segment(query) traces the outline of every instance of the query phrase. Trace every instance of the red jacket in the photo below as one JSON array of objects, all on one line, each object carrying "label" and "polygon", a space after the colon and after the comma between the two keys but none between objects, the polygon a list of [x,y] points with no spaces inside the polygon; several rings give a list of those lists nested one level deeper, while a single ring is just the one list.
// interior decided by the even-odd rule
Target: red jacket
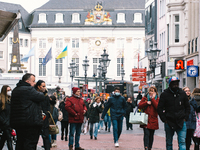
[{"label": "red jacket", "polygon": [[151,99],[151,105],[148,105],[147,102],[148,101],[147,97],[143,97],[140,102],[138,108],[140,109],[145,108],[146,105],[147,107],[144,112],[147,114],[148,114],[148,124],[144,126],[143,124],[141,127],[155,130],[158,129],[159,129],[158,120],[157,106],[158,106],[159,99],[158,97],[155,101],[155,98]]},{"label": "red jacket", "polygon": [[71,96],[73,97],[67,98],[65,105],[65,109],[67,110],[68,114],[68,122],[71,123],[83,123],[84,117],[84,110],[87,111],[87,109],[84,102],[82,98],[79,98],[73,95]]}]

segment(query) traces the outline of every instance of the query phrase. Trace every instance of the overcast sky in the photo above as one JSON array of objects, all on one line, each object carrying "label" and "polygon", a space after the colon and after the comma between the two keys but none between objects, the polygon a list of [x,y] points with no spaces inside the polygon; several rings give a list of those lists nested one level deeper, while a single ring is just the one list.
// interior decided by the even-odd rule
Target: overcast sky
[{"label": "overcast sky", "polygon": [[35,9],[41,6],[50,0],[30,0],[32,1],[28,0],[0,0],[0,2],[5,2],[10,3],[19,4],[26,9],[29,13]]}]

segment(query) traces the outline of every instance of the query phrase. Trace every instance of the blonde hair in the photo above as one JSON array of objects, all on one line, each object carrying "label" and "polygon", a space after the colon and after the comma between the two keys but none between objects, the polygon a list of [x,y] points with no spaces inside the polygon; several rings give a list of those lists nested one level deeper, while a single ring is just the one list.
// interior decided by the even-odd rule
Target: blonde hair
[{"label": "blonde hair", "polygon": [[183,91],[188,88],[190,91],[190,88],[188,87],[183,87],[182,89]]},{"label": "blonde hair", "polygon": [[99,96],[95,98],[95,103],[99,98],[101,102],[101,96],[100,98]]},{"label": "blonde hair", "polygon": [[158,95],[157,88],[154,86],[152,86],[148,88],[148,92],[150,92],[153,88],[156,93],[156,95]]}]

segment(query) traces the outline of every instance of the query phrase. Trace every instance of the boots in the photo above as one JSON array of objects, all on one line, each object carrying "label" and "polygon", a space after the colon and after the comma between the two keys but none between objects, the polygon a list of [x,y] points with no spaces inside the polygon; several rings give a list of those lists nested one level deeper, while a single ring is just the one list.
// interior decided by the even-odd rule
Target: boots
[{"label": "boots", "polygon": [[73,145],[70,145],[69,148],[69,150],[73,150]]},{"label": "boots", "polygon": [[67,136],[65,137],[65,141],[68,141]]},{"label": "boots", "polygon": [[107,131],[107,122],[105,122],[105,131]]},{"label": "boots", "polygon": [[61,140],[65,139],[64,138],[64,134],[62,132],[61,136]]},{"label": "boots", "polygon": [[52,147],[57,147],[56,140],[54,140],[53,144],[52,142]]},{"label": "boots", "polygon": [[74,149],[76,150],[85,150],[83,148],[79,147],[77,148]]}]

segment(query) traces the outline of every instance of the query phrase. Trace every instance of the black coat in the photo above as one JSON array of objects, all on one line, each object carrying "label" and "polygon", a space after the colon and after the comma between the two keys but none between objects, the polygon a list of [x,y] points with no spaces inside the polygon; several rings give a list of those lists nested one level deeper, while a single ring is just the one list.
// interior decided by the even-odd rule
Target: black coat
[{"label": "black coat", "polygon": [[43,93],[36,91],[36,89],[29,84],[21,80],[20,80],[16,88],[12,91],[11,104],[11,110],[10,123],[12,128],[16,128],[35,127],[41,127],[43,124],[42,112],[40,103],[45,100],[45,97]]},{"label": "black coat", "polygon": [[[85,105],[87,109],[88,110],[89,110],[89,103],[88,102],[84,100]],[[88,115],[88,111],[86,111],[87,112],[83,115],[87,117]]]},{"label": "black coat", "polygon": [[127,106],[126,113],[126,115],[130,115],[130,112],[133,112],[134,104],[129,102],[126,102]]},{"label": "black coat", "polygon": [[182,89],[179,89],[176,93],[172,93],[174,92],[168,88],[162,94],[161,92],[160,98],[157,109],[158,113],[160,117],[163,122],[167,122],[169,126],[173,129],[179,129],[183,127],[184,120],[186,120],[187,122],[190,112],[190,107],[187,95],[186,94]]},{"label": "black coat", "polygon": [[189,117],[186,123],[187,129],[196,129],[196,116],[195,111],[197,108],[197,104],[195,100],[193,99],[195,98],[190,98],[190,102],[189,100],[190,106],[190,112]]},{"label": "black coat", "polygon": [[92,105],[96,102],[92,103],[88,111],[89,124],[90,123],[98,123],[100,118],[100,116],[99,118],[101,111],[102,113],[102,103],[99,107],[98,105],[95,107]]},{"label": "black coat", "polygon": [[0,97],[0,129],[5,129],[9,127],[10,127],[10,101],[7,100],[9,99],[6,99],[5,108],[3,111],[2,108],[1,95]]},{"label": "black coat", "polygon": [[50,99],[48,95],[46,95],[45,98],[45,100],[41,102],[41,107],[44,114],[45,112],[46,116],[46,117],[43,123],[43,128],[45,128],[49,127],[49,120],[48,120],[50,116],[49,112],[47,111],[50,111]]},{"label": "black coat", "polygon": [[68,113],[65,108],[65,103],[66,102],[62,101],[61,102],[59,105],[59,107],[63,114],[63,120],[61,121],[68,121]]}]

